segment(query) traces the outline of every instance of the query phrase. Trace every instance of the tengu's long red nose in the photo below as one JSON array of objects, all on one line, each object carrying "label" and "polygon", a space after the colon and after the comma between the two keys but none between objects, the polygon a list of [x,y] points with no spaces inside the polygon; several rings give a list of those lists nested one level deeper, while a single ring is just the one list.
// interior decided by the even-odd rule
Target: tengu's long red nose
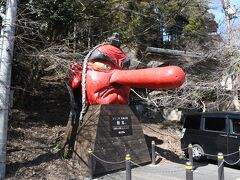
[{"label": "tengu's long red nose", "polygon": [[118,70],[114,72],[110,80],[111,85],[112,84],[117,84],[138,88],[162,89],[170,89],[179,87],[184,83],[185,79],[185,74],[183,70],[179,67],[175,66],[166,66],[168,67],[150,68],[145,69],[129,70]]}]

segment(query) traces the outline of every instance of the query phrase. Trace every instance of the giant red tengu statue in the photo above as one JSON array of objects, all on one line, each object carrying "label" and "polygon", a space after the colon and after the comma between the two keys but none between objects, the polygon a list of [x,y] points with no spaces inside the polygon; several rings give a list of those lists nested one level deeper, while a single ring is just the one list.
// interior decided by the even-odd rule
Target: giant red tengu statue
[{"label": "giant red tengu statue", "polygon": [[[92,49],[86,56],[82,65],[75,63],[71,65],[70,71],[70,84],[67,86],[70,94],[72,108],[65,135],[63,146],[67,146],[70,151],[76,154],[75,158],[79,160],[87,162],[88,155],[86,153],[88,148],[92,148],[97,155],[106,156],[111,162],[114,158],[118,163],[123,157],[123,152],[131,151],[138,163],[148,162],[149,158],[148,152],[141,127],[136,117],[127,105],[130,91],[130,88],[146,88],[157,89],[162,88],[167,89],[172,88],[176,88],[182,85],[185,79],[185,74],[181,68],[174,66],[133,70],[128,70],[130,65],[130,61],[126,54],[120,48],[120,41],[116,34],[107,42],[99,45]],[[107,165],[102,164],[100,165],[96,163],[95,173],[105,172],[122,168],[124,164],[118,165],[109,164]],[[140,156],[137,155],[139,147],[141,149]],[[88,105],[92,105],[87,112]],[[132,143],[137,147],[132,147]],[[113,153],[113,157],[108,155]],[[122,135],[126,138],[121,139]],[[85,117],[82,116],[86,113]]]},{"label": "giant red tengu statue", "polygon": [[176,88],[182,85],[185,79],[185,74],[183,70],[176,66],[171,66],[163,67],[132,70],[128,70],[130,64],[130,60],[124,52],[120,48],[120,42],[116,33],[110,40],[109,42],[99,45],[89,52],[85,60],[85,64],[81,65],[77,64],[72,64],[70,69],[72,73],[71,74],[70,86],[73,96],[74,107],[71,115],[74,115],[73,119],[79,117],[80,110],[76,109],[81,109],[79,100],[81,93],[85,96],[84,100],[88,105],[103,104],[128,104],[128,100],[131,87],[135,88],[168,89]]}]

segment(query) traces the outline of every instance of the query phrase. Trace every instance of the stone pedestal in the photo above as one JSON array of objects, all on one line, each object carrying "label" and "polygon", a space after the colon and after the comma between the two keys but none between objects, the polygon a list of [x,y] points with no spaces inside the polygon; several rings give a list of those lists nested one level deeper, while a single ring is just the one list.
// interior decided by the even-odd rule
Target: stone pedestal
[{"label": "stone pedestal", "polygon": [[[138,164],[146,163],[151,161],[148,149],[145,140],[143,132],[141,125],[139,121],[128,105],[94,105],[89,107],[87,112],[84,118],[84,125],[78,129],[74,146],[74,152],[73,156],[74,158],[87,164],[88,153],[88,148],[91,148],[93,150],[93,154],[105,161],[114,162],[119,162],[125,160],[125,155],[128,153],[132,156],[132,161]],[[106,163],[95,158],[93,158],[93,171],[94,175],[125,168],[125,163],[116,164],[110,163]]]}]

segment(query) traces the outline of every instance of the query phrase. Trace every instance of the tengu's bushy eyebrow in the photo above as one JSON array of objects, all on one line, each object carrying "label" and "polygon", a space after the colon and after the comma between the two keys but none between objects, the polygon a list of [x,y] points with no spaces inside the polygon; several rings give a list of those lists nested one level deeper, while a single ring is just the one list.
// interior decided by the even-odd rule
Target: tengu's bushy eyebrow
[{"label": "tengu's bushy eyebrow", "polygon": [[115,66],[116,64],[116,62],[110,57],[101,52],[101,51],[97,49],[95,50],[94,50],[89,58],[91,60],[97,59],[101,59],[101,60],[113,63]]}]

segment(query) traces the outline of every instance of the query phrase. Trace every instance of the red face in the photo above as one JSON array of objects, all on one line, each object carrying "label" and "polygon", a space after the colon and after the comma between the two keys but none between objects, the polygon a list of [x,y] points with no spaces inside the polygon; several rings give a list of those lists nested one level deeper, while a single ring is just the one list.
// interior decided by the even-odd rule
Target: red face
[{"label": "red face", "polygon": [[[130,87],[117,84],[111,84],[110,82],[113,72],[127,68],[127,64],[125,67],[123,64],[128,61],[126,60],[126,56],[120,49],[110,45],[106,45],[101,47],[96,50],[98,54],[97,58],[95,58],[93,53],[93,59],[89,58],[87,75],[86,84],[88,103],[92,105],[93,104],[128,104],[128,99],[130,91]],[[99,56],[99,52],[107,56]],[[111,49],[111,51],[108,50]]]}]

